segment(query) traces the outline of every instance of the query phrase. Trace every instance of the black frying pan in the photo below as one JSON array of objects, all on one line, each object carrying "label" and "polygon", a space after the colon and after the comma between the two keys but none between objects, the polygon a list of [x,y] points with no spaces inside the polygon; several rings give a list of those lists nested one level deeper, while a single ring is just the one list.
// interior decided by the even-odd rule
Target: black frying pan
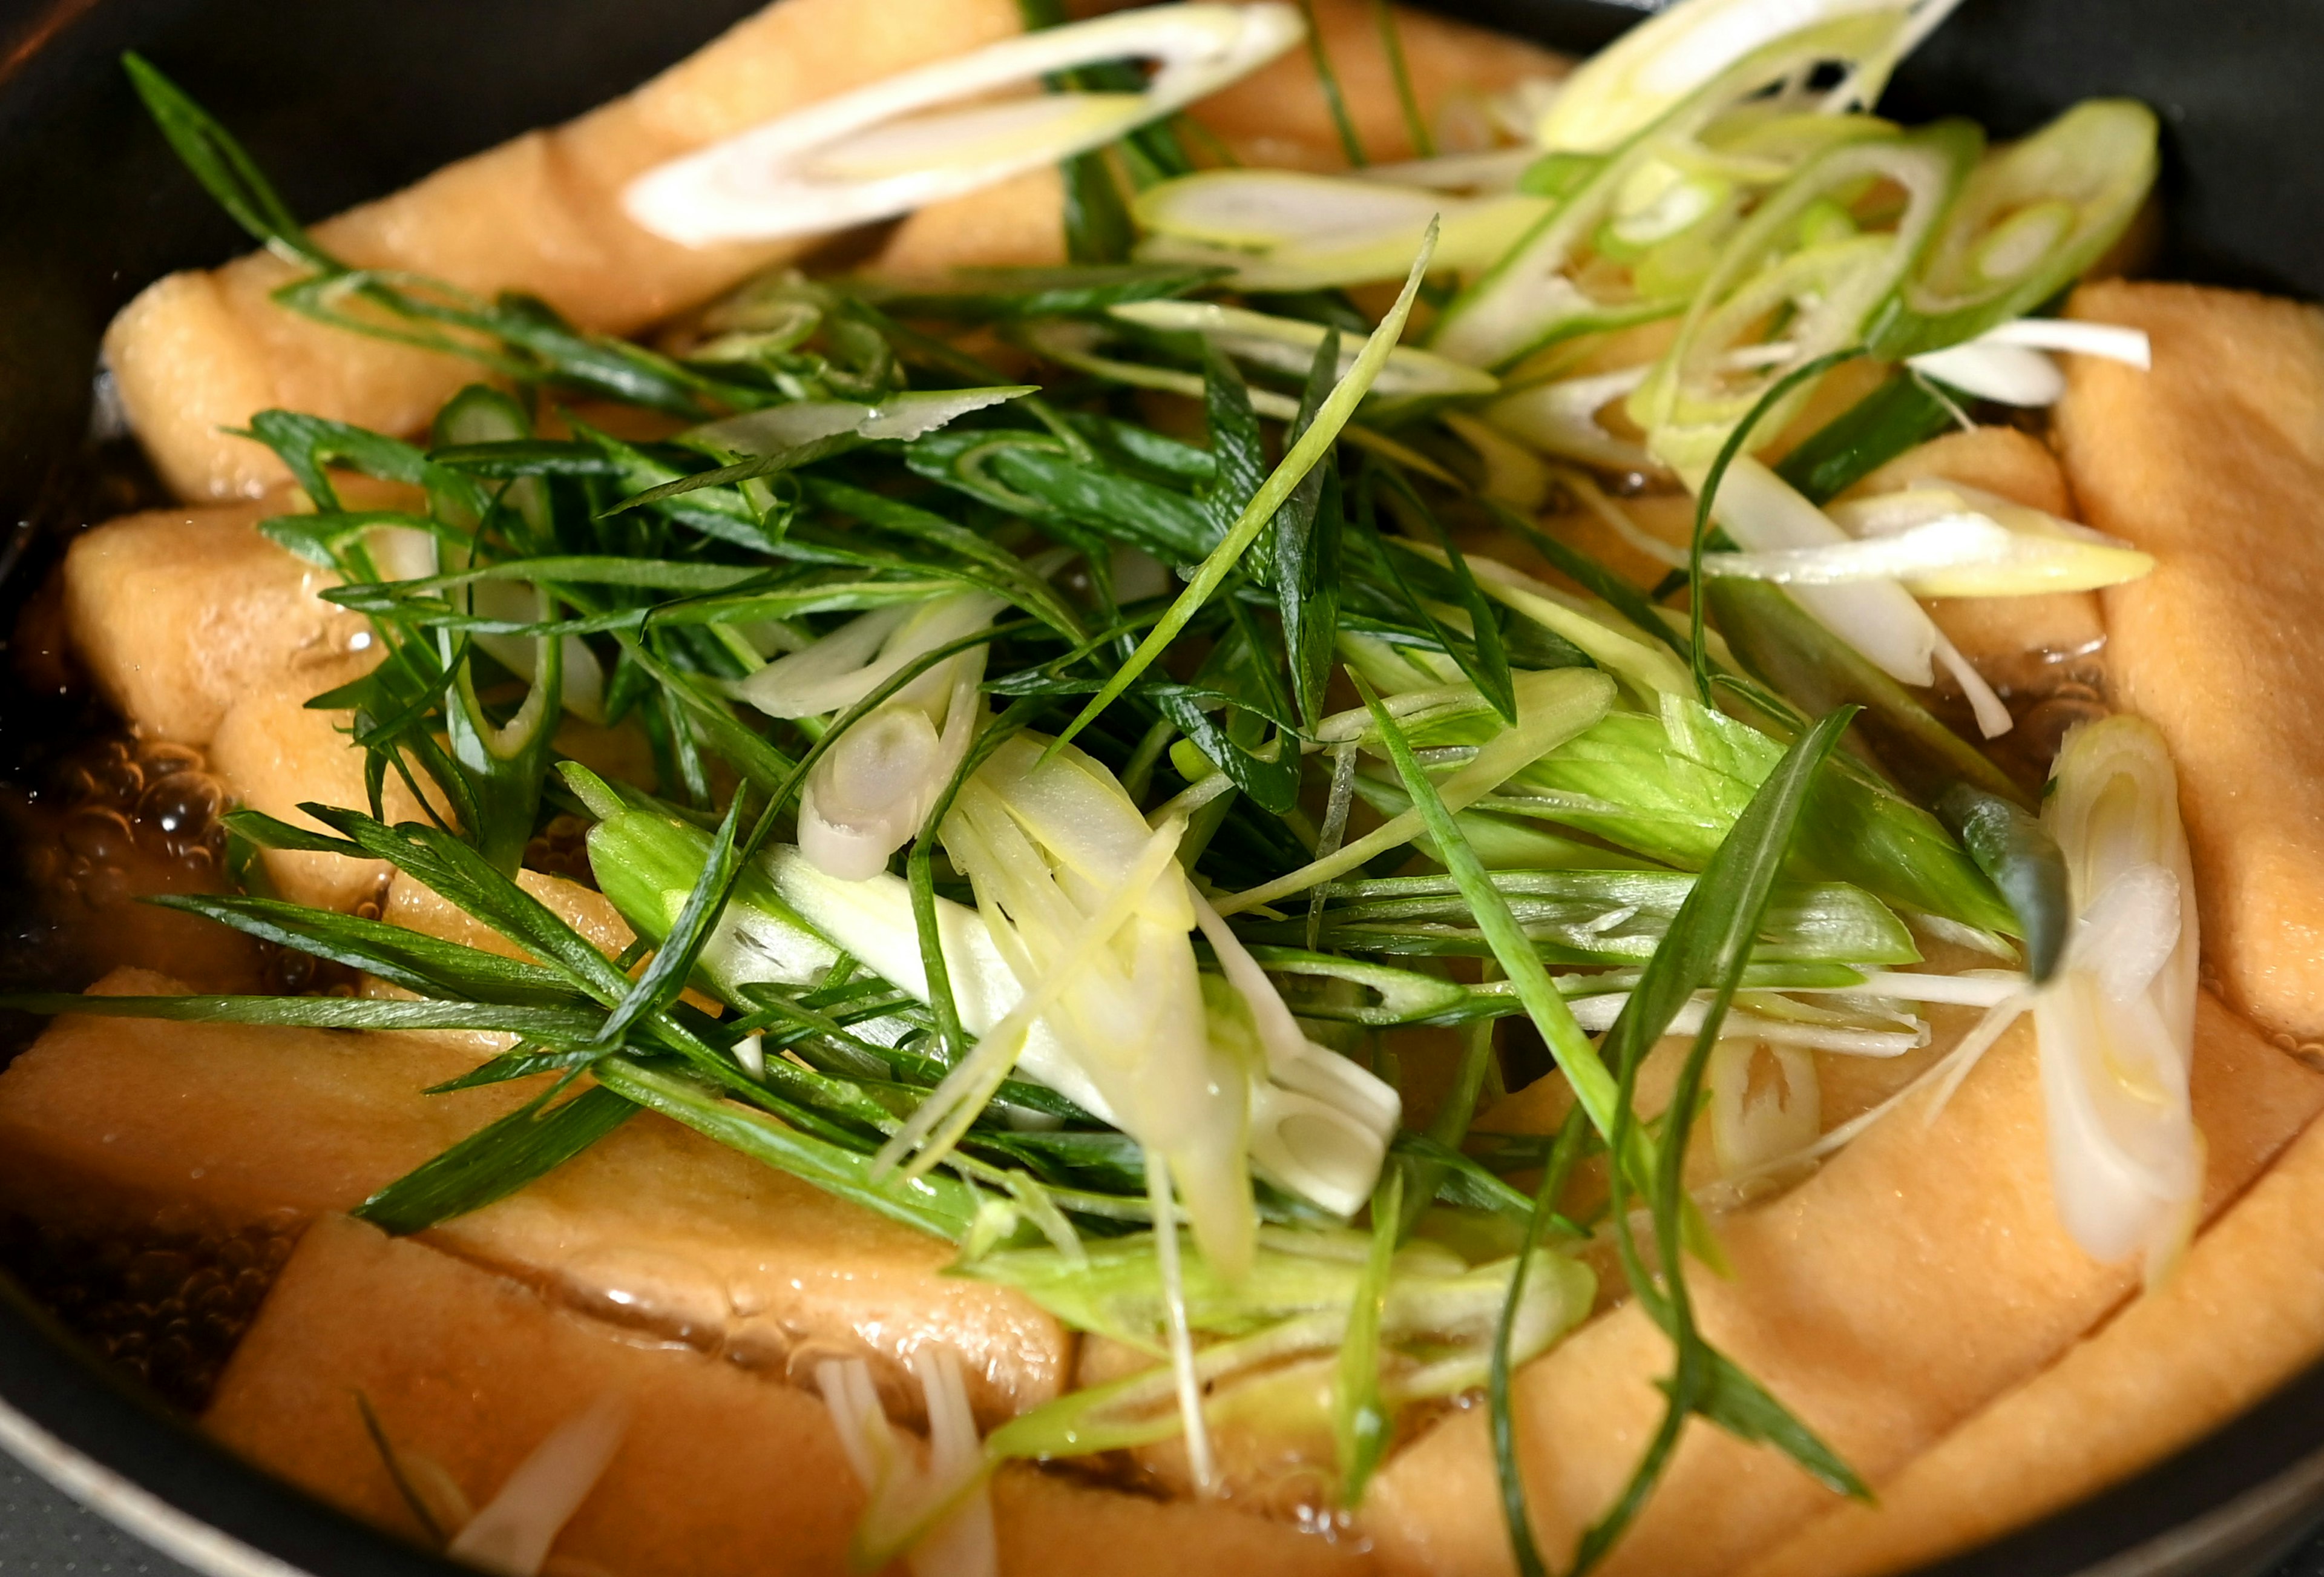
[{"label": "black frying pan", "polygon": [[[0,505],[15,529],[0,552],[0,631],[69,530],[106,512],[104,477],[89,465],[89,388],[98,337],[110,314],[144,283],[171,268],[219,262],[247,243],[179,168],[135,103],[115,63],[124,48],[144,51],[244,137],[301,213],[318,217],[401,185],[456,157],[586,109],[687,53],[760,0],[0,0]],[[2130,94],[2154,105],[2166,124],[2166,240],[2155,272],[2317,298],[2324,283],[2324,0],[1970,0],[1907,68],[1883,107],[1905,120],[1966,112],[2006,136],[2090,94]],[[213,1572],[281,1572],[276,1562],[332,1577],[443,1577],[446,1563],[366,1529],[243,1466],[84,1357],[71,1339],[0,1277],[0,1440],[177,1554]],[[1923,1577],[2246,1577],[2264,1568],[2324,1512],[2324,1367],[2134,1481]],[[1600,0],[1439,0],[1439,8],[1572,50],[1595,48],[1647,8]],[[19,693],[0,700],[0,766],[33,760],[70,715]],[[0,974],[11,930],[22,903],[0,906]]]}]

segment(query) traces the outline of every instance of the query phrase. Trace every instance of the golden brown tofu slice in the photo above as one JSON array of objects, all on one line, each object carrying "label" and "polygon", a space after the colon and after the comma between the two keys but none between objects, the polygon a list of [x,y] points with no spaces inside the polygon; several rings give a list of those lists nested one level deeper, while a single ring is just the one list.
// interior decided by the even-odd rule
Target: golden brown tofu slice
[{"label": "golden brown tofu slice", "polygon": [[[1572,69],[1566,60],[1521,40],[1399,5],[1394,14],[1416,99],[1439,152],[1472,152],[1493,143],[1488,100],[1532,79],[1554,84]],[[1348,160],[1310,53],[1302,47],[1200,103],[1192,113],[1248,164],[1319,170],[1344,169]],[[1416,156],[1370,0],[1316,0],[1309,10],[1339,83],[1347,113],[1369,158],[1378,163]]]},{"label": "golden brown tofu slice", "polygon": [[283,510],[263,503],[216,508],[149,512],[116,519],[78,536],[67,552],[62,576],[65,617],[75,652],[105,697],[144,736],[196,745],[208,744],[230,706],[253,689],[298,673],[321,675],[310,695],[370,648],[374,636],[364,617],[324,601],[318,595],[338,577],[300,559],[255,530],[258,521]]},{"label": "golden brown tofu slice", "polygon": [[981,191],[929,205],[904,218],[868,266],[871,272],[906,281],[936,281],[955,269],[1052,266],[1065,263],[1062,179],[1054,166],[1022,174]]},{"label": "golden brown tofu slice", "polygon": [[[794,1362],[841,1352],[870,1360],[891,1397],[917,1405],[904,1363],[921,1344],[941,1341],[962,1352],[979,1416],[1001,1419],[1055,1396],[1071,1359],[1058,1324],[1016,1291],[945,1275],[953,1246],[833,1196],[652,1114],[639,1114],[577,1158],[515,1195],[438,1228],[430,1239],[591,1310],[780,1375]],[[71,1229],[127,1231],[172,1208],[225,1231],[272,1218],[352,1210],[382,1187],[540,1092],[541,1079],[429,1097],[421,1091],[473,1069],[480,1054],[447,1037],[378,1035],[65,1016],[0,1076],[0,1202],[37,1222]],[[110,995],[180,994],[183,988],[161,976],[121,970],[99,986]]]},{"label": "golden brown tofu slice", "polygon": [[[1012,0],[779,0],[649,83],[565,126],[525,136],[450,166],[417,185],[312,227],[320,244],[355,265],[415,272],[486,296],[509,289],[541,295],[584,327],[627,333],[704,300],[762,267],[802,254],[806,240],[692,248],[659,239],[632,224],[620,205],[621,189],[645,169],[801,106],[1009,35],[1020,26]],[[171,274],[124,307],[107,333],[106,351],[133,425],[170,485],[189,500],[254,495],[284,476],[279,462],[258,444],[225,435],[259,410],[279,405],[396,433],[418,431],[447,396],[476,374],[473,363],[327,327],[290,312],[270,297],[299,271],[261,252],[212,272]]]},{"label": "golden brown tofu slice", "polygon": [[[835,1198],[669,1122],[633,1120],[584,1157],[509,1199],[437,1229],[431,1238],[470,1258],[548,1287],[590,1311],[716,1351],[750,1368],[785,1374],[839,1350],[871,1360],[891,1405],[914,1412],[919,1402],[905,1366],[914,1350],[936,1342],[964,1353],[972,1403],[986,1421],[1002,1420],[1058,1394],[1071,1357],[1063,1328],[1019,1293],[946,1275],[952,1246]],[[392,881],[385,919],[509,957],[525,956],[516,945],[407,876]],[[561,879],[524,871],[519,883],[610,955],[628,946],[634,935],[604,895]],[[477,1060],[505,1048],[504,1037],[465,1037]]]},{"label": "golden brown tofu slice", "polygon": [[[1733,1276],[1695,1274],[1690,1282],[1705,1336],[1781,1399],[1868,1480],[1879,1484],[1981,1406],[2049,1365],[2136,1286],[2136,1267],[2096,1264],[2066,1237],[2051,1198],[2034,1034],[2023,1021],[1988,1054],[1932,1127],[1914,1101],[1860,1137],[1809,1181],[1773,1203],[1727,1218],[1720,1232]],[[1545,1554],[1564,1561],[1582,1528],[1610,1507],[1660,1416],[1671,1346],[1634,1304],[1603,1316],[1525,1369],[1515,1401],[1530,1502]],[[1607,1572],[1672,1577],[1729,1572],[1838,1500],[1787,1458],[1693,1420],[1662,1484],[1606,1564]],[[1475,1412],[1452,1417],[1384,1469],[1359,1520],[1390,1571],[1485,1573],[1511,1569],[1483,1416]],[[2208,1142],[2207,1209],[2233,1197],[2324,1103],[2324,1080],[2279,1051],[2207,995],[2199,1010],[2193,1085],[2196,1116]]]},{"label": "golden brown tofu slice", "polygon": [[1868,1577],[1905,1569],[2020,1526],[2145,1468],[2256,1403],[2324,1352],[2324,1129],[2313,1126],[2196,1243],[2163,1287],[2137,1300],[2042,1374],[1983,1410],[1877,1489],[1879,1506],[1842,1505],[1747,1568],[1747,1577]]},{"label": "golden brown tofu slice", "polygon": [[715,1351],[770,1377],[810,1380],[814,1360],[841,1353],[870,1360],[890,1404],[917,1416],[920,1398],[904,1364],[922,1346],[950,1345],[962,1355],[972,1404],[983,1422],[998,1422],[1056,1397],[1070,1368],[1070,1342],[1056,1321],[1016,1291],[946,1275],[954,1246],[880,1216],[657,1117],[635,1117],[581,1157],[507,1199],[434,1230],[429,1240],[536,1285],[591,1313]]},{"label": "golden brown tofu slice", "polygon": [[[355,808],[369,807],[364,752],[349,734],[352,714],[309,708],[312,696],[360,674],[359,665],[337,672],[295,673],[252,687],[228,708],[209,746],[210,765],[243,806],[302,827],[327,830],[297,807],[304,802]],[[380,899],[392,869],[386,862],[309,850],[263,850],[266,875],[283,898],[306,905],[345,911]],[[400,776],[391,771],[384,779],[383,799],[388,823],[425,819],[424,809]]]},{"label": "golden brown tofu slice", "polygon": [[[529,957],[515,943],[408,875],[399,873],[392,879],[381,914],[385,921],[512,959]],[[608,956],[617,956],[632,944],[636,935],[611,901],[599,892],[570,880],[527,869],[517,873],[517,885],[571,926]]]},{"label": "golden brown tofu slice", "polygon": [[[847,1544],[864,1503],[820,1399],[793,1388],[763,1384],[693,1351],[636,1345],[612,1329],[546,1305],[522,1286],[336,1216],[312,1227],[224,1379],[204,1425],[228,1446],[331,1503],[414,1539],[428,1536],[391,1480],[354,1397],[367,1401],[410,1480],[453,1484],[470,1505],[482,1505],[547,1435],[605,1393],[629,1397],[632,1421],[615,1456],[554,1545],[561,1561],[627,1577],[826,1577],[847,1570]],[[1221,1507],[1158,1503],[1011,1469],[1000,1475],[992,1492],[1002,1572],[1013,1577],[1263,1572],[1297,1577],[1367,1570],[1362,1554]]]},{"label": "golden brown tofu slice", "polygon": [[2324,597],[2324,539],[2317,530],[2324,484],[2324,311],[2286,301],[2197,287],[2108,281],[2076,292],[2074,316],[2145,329],[2153,346],[2151,373],[2090,358],[2070,358],[2068,393],[2056,410],[2056,437],[2089,522],[2154,555],[2159,567],[2148,578],[2103,593],[2115,701],[2156,724],[2172,747],[2194,861],[2206,960],[2229,1001],[2268,1028],[2305,1039],[2324,1036],[2324,659],[2315,631]]},{"label": "golden brown tofu slice", "polygon": [[[352,1209],[379,1188],[538,1093],[538,1084],[493,1086],[431,1098],[418,1092],[470,1069],[475,1060],[414,1037],[70,1015],[60,1017],[0,1075],[0,1195],[13,1210],[58,1226],[127,1231],[165,1209],[189,1213],[211,1228],[230,1231],[284,1213],[298,1216]],[[97,984],[93,995],[181,995],[180,983],[143,970],[119,969]]]},{"label": "golden brown tofu slice", "polygon": [[1003,1577],[1359,1577],[1376,1569],[1370,1554],[1354,1541],[1341,1543],[1214,1501],[1164,1500],[1084,1486],[1028,1469],[1013,1467],[1000,1473],[991,1489]]},{"label": "golden brown tofu slice", "polygon": [[559,1554],[627,1577],[656,1573],[835,1573],[845,1569],[847,1539],[865,1501],[821,1402],[791,1388],[767,1385],[685,1348],[641,1346],[547,1304],[522,1286],[343,1217],[327,1215],[309,1229],[224,1376],[203,1426],[230,1448],[334,1505],[417,1540],[428,1533],[404,1501],[365,1427],[356,1397],[368,1405],[415,1483],[447,1476],[472,1506],[483,1506],[551,1433],[609,1392],[628,1399],[630,1426],[613,1459],[555,1546]]}]

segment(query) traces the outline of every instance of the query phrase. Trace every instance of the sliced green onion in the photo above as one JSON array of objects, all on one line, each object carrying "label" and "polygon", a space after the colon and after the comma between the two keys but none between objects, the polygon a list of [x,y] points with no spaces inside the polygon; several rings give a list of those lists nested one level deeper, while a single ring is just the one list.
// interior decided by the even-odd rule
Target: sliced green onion
[{"label": "sliced green onion", "polygon": [[[1765,202],[1733,236],[1689,309],[1677,338],[1647,383],[1630,399],[1629,414],[1648,434],[1648,447],[1661,461],[1683,471],[1708,464],[1735,428],[1793,371],[1860,340],[1867,322],[1917,262],[1978,150],[1982,134],[1966,122],[1945,122],[1905,136],[1872,135],[1837,145],[1813,158]],[[1904,191],[1907,206],[1895,230],[1812,244],[1785,253],[1803,216],[1817,205],[1875,181],[1893,182]],[[1748,448],[1779,430],[1813,391],[1804,381],[1757,417]],[[1735,353],[1757,341],[1776,319],[1788,351],[1783,358],[1740,373],[1735,369]]]},{"label": "sliced green onion", "polygon": [[2158,170],[2157,122],[2152,110],[2132,100],[2101,99],[2080,103],[2032,136],[1994,152],[1969,179],[1923,262],[1871,336],[1876,353],[1895,358],[1962,343],[2037,307],[2068,287],[2120,237],[2153,186]]},{"label": "sliced green onion", "polygon": [[1340,436],[1399,340],[1432,257],[1437,233],[1433,224],[1423,239],[1398,298],[1367,340],[1352,365],[1317,410],[1313,420],[1250,500],[1222,541],[1200,565],[1192,580],[1143,641],[1057,739],[1061,746],[1118,699],[1147,668],[1156,661],[1236,567],[1261,530]]},{"label": "sliced green onion", "polygon": [[1140,258],[1156,263],[1204,263],[1233,269],[1232,284],[1246,290],[1296,291],[1392,279],[1404,272],[1432,221],[1440,226],[1432,269],[1470,271],[1489,265],[1548,210],[1542,198],[1516,194],[1467,199],[1368,179],[1266,170],[1208,171],[1157,185],[1140,194],[1132,211],[1148,237],[1137,250]]},{"label": "sliced green onion", "polygon": [[2066,1231],[2093,1257],[2108,1262],[2143,1252],[2150,1282],[2166,1272],[2192,1234],[2201,1194],[2203,1146],[2190,1101],[2199,946],[2194,885],[2172,763],[2159,731],[2141,718],[2118,715],[2073,731],[2060,751],[2043,817],[2063,853],[2077,922],[2061,966],[2034,999],[2053,1193]]},{"label": "sliced green onion", "polygon": [[871,440],[909,440],[945,426],[964,415],[1039,392],[1038,385],[1014,385],[927,392],[899,392],[875,404],[837,401],[808,401],[773,405],[692,428],[678,436],[681,442],[744,456],[768,456],[843,435]]},{"label": "sliced green onion", "polygon": [[1706,127],[1735,106],[1826,60],[1857,61],[1875,55],[1895,37],[1904,17],[1902,10],[1885,10],[1821,21],[1750,52],[1710,78],[1637,130],[1536,224],[1513,247],[1448,307],[1432,334],[1431,347],[1454,359],[1486,367],[1502,367],[1555,340],[1669,315],[1683,307],[1691,289],[1649,298],[1630,290],[1593,289],[1577,277],[1578,266],[1632,180],[1652,164],[1691,156]]},{"label": "sliced green onion", "polygon": [[[1121,304],[1109,309],[1113,318],[1159,332],[1200,334],[1239,360],[1288,374],[1305,375],[1327,332],[1324,325],[1209,302],[1155,300]],[[1399,346],[1391,350],[1372,386],[1372,393],[1384,398],[1490,395],[1499,389],[1499,381],[1488,374],[1416,347]],[[1343,340],[1335,378],[1345,376],[1351,369],[1360,349]]]},{"label": "sliced green onion", "polygon": [[[2133,581],[2153,572],[2154,559],[2116,539],[1966,484],[1932,482],[1830,507],[1828,516],[1858,540],[1851,546],[1797,551],[1796,555],[1715,555],[1705,558],[1705,572],[1806,584],[1831,584],[1865,575],[1892,575],[1922,598],[2014,596],[2091,589]],[[1833,578],[1819,580],[1810,563],[1819,563]],[[1893,568],[1871,568],[1883,557],[1895,558]]]},{"label": "sliced green onion", "polygon": [[[1474,760],[1448,778],[1436,790],[1447,811],[1459,811],[1491,792],[1550,750],[1590,728],[1605,716],[1614,699],[1614,685],[1603,675],[1584,669],[1526,672],[1517,677],[1518,722],[1495,733],[1479,751]],[[1299,869],[1255,888],[1218,899],[1217,908],[1222,915],[1240,914],[1327,882],[1417,838],[1426,827],[1424,815],[1416,807],[1393,817],[1378,829]]]},{"label": "sliced green onion", "polygon": [[1746,56],[1782,42],[1785,34],[1867,11],[1901,15],[1914,7],[1890,0],[1806,0],[1800,4],[1770,6],[1762,0],[1683,0],[1660,11],[1586,60],[1562,85],[1534,128],[1538,146],[1554,152],[1604,153],[1616,151]]},{"label": "sliced green onion", "polygon": [[[657,166],[631,182],[622,194],[624,208],[635,222],[655,235],[692,246],[832,231],[906,212],[1104,145],[1257,69],[1296,43],[1305,29],[1294,6],[1264,2],[1249,5],[1192,4],[1157,6],[1020,35],[829,98]],[[921,113],[1078,68],[1130,58],[1158,59],[1162,66],[1140,93],[1067,92],[992,100],[941,114]]]}]

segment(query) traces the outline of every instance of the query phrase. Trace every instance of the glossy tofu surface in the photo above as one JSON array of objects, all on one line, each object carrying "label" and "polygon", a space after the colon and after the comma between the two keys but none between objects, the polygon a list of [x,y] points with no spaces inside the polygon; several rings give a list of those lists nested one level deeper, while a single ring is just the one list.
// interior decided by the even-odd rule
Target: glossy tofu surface
[{"label": "glossy tofu surface", "polygon": [[848,1536],[864,1502],[821,1401],[793,1388],[766,1385],[691,1350],[636,1344],[549,1305],[521,1286],[336,1215],[311,1227],[224,1377],[203,1425],[227,1446],[335,1505],[419,1541],[429,1537],[392,1480],[356,1405],[360,1394],[413,1478],[447,1476],[472,1506],[483,1506],[554,1430],[610,1392],[626,1398],[632,1417],[614,1459],[555,1545],[558,1554],[622,1574],[821,1574],[844,1571]]},{"label": "glossy tofu surface", "polygon": [[216,508],[143,512],[110,521],[76,536],[66,556],[61,580],[68,630],[77,657],[103,695],[142,735],[198,746],[208,743],[230,706],[251,690],[299,672],[327,677],[358,660],[374,639],[364,617],[324,601],[318,593],[337,583],[336,576],[293,555],[259,532],[257,522],[284,508],[260,503]]},{"label": "glossy tofu surface", "polygon": [[[301,1217],[352,1209],[379,1188],[538,1093],[532,1085],[502,1085],[428,1099],[418,1092],[472,1068],[475,1058],[411,1037],[74,1015],[60,1018],[0,1074],[0,1182],[11,1207],[40,1219],[88,1216],[90,1225],[132,1226],[161,1207],[179,1204],[226,1231],[284,1212]],[[97,984],[98,993],[139,996],[182,995],[178,982],[143,970],[119,969]]]},{"label": "glossy tofu surface", "polygon": [[[846,1353],[873,1361],[891,1396],[918,1404],[904,1365],[920,1345],[940,1341],[962,1353],[979,1414],[995,1422],[1055,1396],[1072,1361],[1068,1339],[1055,1321],[1014,1290],[947,1276],[954,1247],[819,1190],[657,1116],[641,1112],[578,1157],[514,1195],[434,1229],[431,1240],[658,1338],[687,1342],[778,1379],[816,1358]],[[59,1226],[130,1232],[167,1209],[193,1213],[214,1230],[353,1210],[374,1192],[544,1090],[549,1076],[437,1096],[421,1092],[468,1071],[493,1049],[434,1035],[368,1034],[68,1015],[0,1075],[0,1205]],[[115,995],[182,995],[172,980],[124,969],[99,987]]]},{"label": "glossy tofu surface", "polygon": [[1839,1506],[1748,1569],[1746,1577],[1868,1577],[1900,1571],[2024,1524],[2142,1470],[2259,1402],[2324,1352],[2324,1130],[2311,1126],[2194,1244],[2170,1278],[2062,1356],[2053,1367],[1997,1400],[1878,1488],[1879,1507]]},{"label": "glossy tofu surface", "polygon": [[[1862,1475],[1879,1483],[1997,1396],[2041,1370],[2138,1285],[2135,1268],[2097,1265],[2064,1235],[2051,1198],[2033,1032],[2024,1020],[1987,1056],[1932,1127],[1912,1102],[1861,1136],[1793,1193],[1720,1222],[1730,1278],[1699,1271],[1690,1278],[1704,1334],[1792,1408]],[[1628,1305],[1600,1318],[1522,1371],[1516,1395],[1529,1495],[1546,1557],[1563,1563],[1582,1529],[1614,1501],[1659,1419],[1670,1345],[1638,1307]],[[1669,1577],[1728,1572],[1838,1500],[1787,1459],[1697,1422],[1689,1426],[1664,1483],[1605,1565],[1607,1572]],[[1390,1571],[1490,1573],[1510,1569],[1481,1411],[1451,1418],[1384,1468],[1359,1519]],[[2193,1100],[2209,1147],[2208,1203],[2214,1208],[2236,1194],[2324,1103],[2324,1082],[2206,997],[2199,1017]]]},{"label": "glossy tofu surface", "polygon": [[[359,665],[335,673],[294,673],[251,687],[227,709],[209,746],[209,763],[243,807],[317,832],[328,830],[298,807],[305,802],[368,810],[371,801],[365,776],[366,753],[351,736],[352,714],[309,707],[315,695],[359,676]],[[266,875],[282,898],[313,907],[346,911],[381,899],[392,870],[387,862],[311,850],[263,850]],[[389,824],[424,819],[423,807],[399,775],[391,771],[383,781],[383,807]]]},{"label": "glossy tofu surface", "polygon": [[[620,1450],[554,1546],[556,1557],[621,1577],[839,1577],[863,1501],[819,1398],[681,1349],[639,1345],[611,1328],[548,1305],[519,1285],[338,1217],[312,1227],[222,1384],[204,1425],[228,1445],[337,1505],[415,1538],[426,1535],[390,1480],[353,1398],[361,1392],[404,1462],[450,1480],[471,1504],[482,1504],[550,1432],[609,1391],[630,1397],[632,1420]],[[991,1488],[1002,1572],[1008,1577],[1174,1577],[1188,1572],[1305,1577],[1369,1569],[1361,1553],[1214,1504],[1164,1504],[1008,1468]]]},{"label": "glossy tofu surface", "polygon": [[2172,747],[2194,862],[2206,962],[2228,1000],[2268,1028],[2305,1040],[2324,1036],[2324,654],[2318,637],[2324,576],[2324,311],[2283,300],[2190,286],[2107,282],[2076,292],[2074,316],[2145,329],[2153,346],[2151,373],[2089,358],[2071,358],[2069,392],[2056,412],[2058,443],[2089,522],[2156,556],[2153,576],[2103,593],[2114,702],[2155,723]]}]

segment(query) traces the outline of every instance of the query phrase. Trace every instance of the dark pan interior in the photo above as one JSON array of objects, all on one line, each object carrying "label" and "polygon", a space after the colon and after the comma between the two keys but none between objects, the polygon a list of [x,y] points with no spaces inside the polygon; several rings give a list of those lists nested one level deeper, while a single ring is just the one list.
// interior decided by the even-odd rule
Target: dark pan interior
[{"label": "dark pan interior", "polygon": [[[88,447],[90,374],[104,322],[138,287],[171,268],[220,262],[244,241],[172,161],[115,66],[123,48],[143,50],[244,136],[301,213],[320,216],[411,180],[451,159],[591,106],[683,55],[761,2],[755,0],[0,0],[0,502],[14,530],[0,554],[0,633],[67,532],[105,512]],[[1966,112],[2006,136],[2089,94],[2127,94],[2154,104],[2166,121],[2166,239],[2154,272],[2317,298],[2324,279],[2324,6],[2316,0],[1969,0],[1904,71],[1884,107],[1905,120]],[[2061,1577],[2181,1529],[2187,1559],[2124,1566],[2121,1572],[2254,1572],[2312,1519],[2314,1458],[2324,1446],[2324,1371],[2318,1371],[2180,1457],[2096,1500],[1925,1574],[1935,1577]],[[70,1352],[70,1342],[0,1277],[0,1403],[171,1504],[298,1567],[351,1577],[442,1572],[444,1563],[375,1535],[244,1468]],[[1648,7],[1595,0],[1436,0],[1436,8],[1580,51],[1609,40]],[[65,715],[0,682],[0,767],[34,756]]]}]

